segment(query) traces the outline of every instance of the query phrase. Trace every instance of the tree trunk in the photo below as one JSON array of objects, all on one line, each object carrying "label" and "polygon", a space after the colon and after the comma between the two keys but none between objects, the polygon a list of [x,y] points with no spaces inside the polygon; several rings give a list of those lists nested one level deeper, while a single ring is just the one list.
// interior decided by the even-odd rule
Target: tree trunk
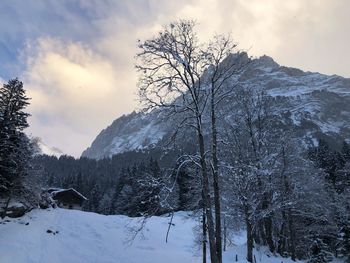
[{"label": "tree trunk", "polygon": [[257,224],[256,230],[254,231],[253,236],[257,244],[265,246],[267,244],[266,241],[266,237],[264,229],[263,220],[259,220],[259,222]]},{"label": "tree trunk", "polygon": [[285,251],[286,251],[286,218],[286,214],[284,210],[283,209],[281,213],[282,215],[282,223],[281,228],[279,232],[279,238],[278,242],[277,253],[278,253],[282,256],[283,256]]},{"label": "tree trunk", "polygon": [[[289,253],[291,257],[291,258],[294,262],[296,260],[295,249],[295,233],[293,223],[293,217],[291,209],[289,208],[287,211],[288,224],[289,242],[288,246],[289,248]],[[287,178],[283,170],[283,177],[285,190],[285,194],[288,198],[290,194],[290,185]],[[288,166],[287,165],[286,155],[285,153],[285,149],[283,146],[282,150],[283,155],[283,159],[284,167]],[[285,212],[284,215],[285,217]]]},{"label": "tree trunk", "polygon": [[291,258],[294,262],[296,260],[295,249],[295,233],[293,223],[293,216],[291,212],[291,209],[288,209],[288,224],[290,239],[289,249],[290,251]]},{"label": "tree trunk", "polygon": [[206,212],[208,232],[211,263],[219,263],[217,255],[215,237],[215,228],[213,220],[212,211],[212,207],[210,193],[209,181],[206,163],[205,159],[205,155],[204,138],[202,132],[202,123],[201,116],[197,116],[197,131],[198,139],[200,154],[200,160],[202,176],[203,184],[203,201]]},{"label": "tree trunk", "polygon": [[252,263],[253,261],[253,239],[252,226],[249,219],[249,216],[246,212],[246,219],[247,237],[247,261]]},{"label": "tree trunk", "polygon": [[227,227],[226,222],[226,218],[224,215],[224,233],[223,233],[224,235],[223,240],[224,242],[223,247],[223,251],[226,251],[227,237]]},{"label": "tree trunk", "polygon": [[203,259],[203,263],[206,263],[206,258],[207,254],[206,250],[207,236],[206,217],[205,208],[203,205],[202,218],[202,249]]},{"label": "tree trunk", "polygon": [[168,229],[166,235],[166,244],[168,242],[168,238],[170,230],[171,227],[173,223],[172,224],[174,213],[173,211],[171,214],[171,218],[169,223],[168,224]]},{"label": "tree trunk", "polygon": [[223,262],[222,261],[222,246],[221,223],[221,209],[220,190],[218,166],[217,145],[217,133],[216,120],[215,107],[214,88],[212,85],[211,94],[211,116],[212,138],[212,153],[213,175],[213,185],[214,193],[215,215],[215,230],[216,248],[218,260],[219,263]]},{"label": "tree trunk", "polygon": [[7,200],[4,208],[3,209],[3,213],[1,215],[2,220],[5,216],[6,216],[8,208],[11,198],[11,194],[9,194],[9,196]]},{"label": "tree trunk", "polygon": [[[264,217],[262,221],[263,226],[262,228],[264,241],[264,245],[267,244],[271,252],[274,252],[275,250],[275,246],[273,240],[272,230],[273,224],[272,219],[272,215],[267,215],[269,216]],[[263,194],[263,199],[261,207],[264,212],[265,209],[265,211],[269,209],[270,201],[269,202],[271,195],[272,197],[272,193],[268,192]]]},{"label": "tree trunk", "polygon": [[266,240],[270,250],[273,253],[275,250],[275,246],[273,241],[272,232],[272,219],[270,216],[264,219],[264,221],[265,235],[267,240]]}]

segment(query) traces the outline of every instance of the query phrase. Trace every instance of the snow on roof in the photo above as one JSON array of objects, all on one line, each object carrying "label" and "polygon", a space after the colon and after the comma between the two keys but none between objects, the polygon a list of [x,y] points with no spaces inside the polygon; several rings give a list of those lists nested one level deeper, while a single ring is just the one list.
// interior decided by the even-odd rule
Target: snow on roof
[{"label": "snow on roof", "polygon": [[66,190],[67,189],[59,188],[52,187],[52,188],[45,189],[45,188],[42,190],[49,192],[50,193],[62,190]]},{"label": "snow on roof", "polygon": [[[54,190],[50,192],[52,193],[51,194],[54,196],[58,194],[58,193],[62,193],[70,191],[74,192],[74,193],[80,197],[85,200],[89,200],[88,199],[76,190],[73,188],[65,189],[55,188],[51,188],[47,191]],[[56,189],[58,190],[55,190]]]}]

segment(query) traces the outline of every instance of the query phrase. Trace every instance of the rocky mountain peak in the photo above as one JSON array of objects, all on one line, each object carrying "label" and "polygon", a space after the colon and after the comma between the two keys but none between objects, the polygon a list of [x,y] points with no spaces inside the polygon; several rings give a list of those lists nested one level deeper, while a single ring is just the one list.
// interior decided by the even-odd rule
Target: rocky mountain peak
[{"label": "rocky mountain peak", "polygon": [[[289,116],[292,129],[299,129],[299,136],[310,139],[329,135],[340,140],[349,139],[350,131],[350,88],[350,80],[339,76],[330,76],[318,73],[307,72],[294,68],[281,66],[270,57],[265,55],[252,60],[245,52],[230,55],[223,63],[227,63],[231,59],[235,59],[239,56],[240,61],[247,65],[232,81],[239,81],[242,86],[264,90],[276,100],[276,111],[282,116]],[[141,150],[160,146],[163,139],[171,136],[175,126],[174,120],[163,121],[160,109],[147,113],[133,113],[120,117],[100,133],[89,148],[83,152],[82,156],[98,159],[127,151]],[[231,88],[236,85],[226,85]]]}]

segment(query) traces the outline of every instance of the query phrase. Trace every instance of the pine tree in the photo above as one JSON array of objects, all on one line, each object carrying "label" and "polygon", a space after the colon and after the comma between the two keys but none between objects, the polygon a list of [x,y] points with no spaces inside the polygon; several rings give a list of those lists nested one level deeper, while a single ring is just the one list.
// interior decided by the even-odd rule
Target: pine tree
[{"label": "pine tree", "polygon": [[339,177],[338,179],[338,174],[345,164],[344,158],[341,153],[332,149],[329,145],[326,140],[320,139],[317,147],[310,149],[309,154],[310,159],[314,162],[317,166],[325,171],[327,180],[337,192],[341,192],[342,183],[341,183]]},{"label": "pine tree", "polygon": [[91,211],[98,212],[98,210],[101,198],[102,198],[102,194],[101,189],[99,185],[100,184],[95,183],[92,185],[94,185],[90,193],[87,204],[86,204],[88,211]]},{"label": "pine tree", "polygon": [[311,252],[311,257],[308,263],[326,263],[332,261],[332,255],[328,252],[325,249],[325,245],[321,239],[315,239],[313,243],[310,248]]},{"label": "pine tree", "polygon": [[179,188],[178,201],[178,208],[181,210],[190,210],[197,209],[203,206],[202,194],[198,186],[201,182],[198,169],[195,167],[183,167],[178,173],[177,179],[177,183]]},{"label": "pine tree", "polygon": [[28,128],[27,117],[30,115],[24,111],[28,104],[29,98],[25,96],[25,91],[23,87],[23,83],[17,79],[11,79],[8,83],[3,85],[0,89],[0,190],[7,191],[14,188],[16,181],[20,181],[20,178],[26,175],[28,166],[28,160],[31,155],[30,142],[23,131],[27,126]]}]

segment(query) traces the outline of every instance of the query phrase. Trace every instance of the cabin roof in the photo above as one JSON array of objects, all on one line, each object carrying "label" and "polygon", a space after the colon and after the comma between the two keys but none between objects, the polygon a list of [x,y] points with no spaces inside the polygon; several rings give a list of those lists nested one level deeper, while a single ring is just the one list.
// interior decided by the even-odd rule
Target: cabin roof
[{"label": "cabin roof", "polygon": [[80,199],[84,200],[88,200],[88,199],[76,190],[74,188],[64,189],[55,188],[54,191],[52,188],[48,190],[50,190],[52,189],[51,193],[50,191],[49,191],[52,195],[54,197],[58,194],[60,194],[71,193],[75,195]]}]

